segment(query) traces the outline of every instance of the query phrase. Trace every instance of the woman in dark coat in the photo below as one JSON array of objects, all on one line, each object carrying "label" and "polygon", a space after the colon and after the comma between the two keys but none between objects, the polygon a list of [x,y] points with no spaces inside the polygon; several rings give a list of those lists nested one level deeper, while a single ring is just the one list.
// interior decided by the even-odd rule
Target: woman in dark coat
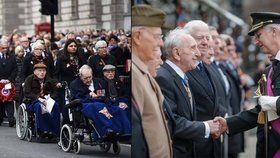
[{"label": "woman in dark coat", "polygon": [[23,76],[21,76],[23,64],[23,58],[24,60],[23,54],[24,56],[24,50],[22,46],[17,46],[15,49],[16,60],[17,68],[18,71],[17,72],[15,80],[16,90],[16,97],[15,99],[17,103],[17,105],[21,104],[22,100],[22,85],[23,79],[21,77]]},{"label": "woman in dark coat", "polygon": [[[55,78],[61,83],[65,81],[69,84],[77,77],[79,72],[78,73],[79,68],[87,62],[87,61],[82,53],[81,55],[77,50],[77,44],[75,40],[71,39],[67,40],[64,47],[63,52],[59,52],[62,54],[58,54],[54,75]],[[63,117],[63,124],[67,123],[69,122],[68,111],[62,107],[65,105],[65,88],[64,90],[63,88],[59,90],[59,105],[60,105]]]},{"label": "woman in dark coat", "polygon": [[39,63],[43,63],[48,66],[47,68],[47,72],[48,76],[52,77],[53,76],[54,66],[53,60],[52,56],[48,53],[44,52],[44,46],[41,42],[40,40],[39,40],[32,44],[32,54],[28,56],[27,55],[24,59],[22,70],[22,78],[23,80],[28,76],[31,74],[33,74],[33,68],[35,64]]}]

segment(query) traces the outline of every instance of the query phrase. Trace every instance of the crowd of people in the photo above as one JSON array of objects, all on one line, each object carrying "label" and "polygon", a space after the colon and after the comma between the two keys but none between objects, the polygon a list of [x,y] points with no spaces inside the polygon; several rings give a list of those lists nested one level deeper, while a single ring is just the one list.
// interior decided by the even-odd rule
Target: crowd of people
[{"label": "crowd of people", "polygon": [[[132,157],[171,157],[214,158],[224,157],[237,158],[239,154],[244,151],[244,136],[242,132],[258,126],[257,149],[257,157],[279,157],[279,125],[273,126],[274,122],[279,122],[279,97],[270,97],[278,95],[277,85],[279,68],[273,68],[273,76],[268,69],[264,72],[269,79],[266,83],[267,91],[262,86],[260,91],[263,96],[258,96],[258,105],[250,110],[245,110],[248,92],[254,84],[251,78],[240,67],[240,56],[236,51],[234,40],[230,35],[218,33],[217,29],[200,20],[191,20],[182,27],[178,27],[168,32],[163,40],[162,28],[164,21],[165,14],[162,10],[146,5],[134,5],[132,11],[132,31],[132,133]],[[279,13],[251,13],[253,23],[248,35],[254,37],[255,44],[261,48],[263,52],[267,54],[272,61],[277,61],[279,53]],[[266,120],[262,111],[268,111],[268,120]],[[265,146],[269,146],[268,151]]]},{"label": "crowd of people", "polygon": [[[116,31],[98,30],[93,30],[89,29],[87,30],[72,32],[68,31],[64,32],[56,32],[55,37],[53,42],[50,41],[50,33],[41,33],[38,35],[31,36],[21,33],[14,32],[6,36],[1,36],[0,45],[0,84],[5,85],[3,89],[12,90],[6,86],[9,84],[15,85],[16,89],[16,94],[13,100],[6,101],[0,100],[0,125],[4,117],[8,117],[9,127],[14,127],[16,122],[14,116],[14,100],[18,108],[21,103],[26,103],[28,111],[36,114],[37,131],[42,137],[51,135],[58,138],[61,124],[66,124],[70,122],[67,109],[65,107],[68,96],[65,96],[65,82],[70,89],[72,96],[70,101],[79,98],[85,104],[87,99],[98,99],[100,103],[96,103],[89,108],[89,105],[83,105],[85,116],[94,121],[99,125],[101,136],[106,136],[112,133],[122,134],[129,137],[131,132],[130,123],[130,102],[128,101],[130,97],[130,71],[131,49],[131,34],[121,29]],[[55,102],[48,111],[49,97]],[[120,120],[122,125],[115,123],[117,118]],[[111,115],[117,115],[113,118],[107,117],[108,113]],[[107,114],[101,111],[107,108]],[[63,119],[59,120],[61,112]],[[98,104],[98,108],[91,108]],[[107,122],[113,122],[114,126]],[[79,79],[80,84],[76,84]],[[107,123],[103,122],[106,118]],[[102,126],[109,126],[106,128]],[[83,76],[86,74],[88,77]]]}]

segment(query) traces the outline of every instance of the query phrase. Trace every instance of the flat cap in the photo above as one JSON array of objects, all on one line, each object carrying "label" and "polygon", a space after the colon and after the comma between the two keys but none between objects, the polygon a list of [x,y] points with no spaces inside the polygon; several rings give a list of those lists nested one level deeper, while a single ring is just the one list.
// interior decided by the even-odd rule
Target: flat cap
[{"label": "flat cap", "polygon": [[112,65],[106,65],[103,67],[103,71],[111,70],[115,70],[116,67]]},{"label": "flat cap", "polygon": [[136,5],[132,7],[132,26],[140,26],[157,27],[161,27],[164,23],[164,19],[166,14],[161,10],[157,8],[154,8],[148,5],[140,4],[142,5]]},{"label": "flat cap", "polygon": [[37,69],[38,68],[45,68],[46,70],[47,66],[43,63],[37,63],[39,64],[35,64],[33,68],[33,70]]},{"label": "flat cap", "polygon": [[275,12],[255,12],[250,14],[251,20],[251,28],[249,32],[248,31],[248,35],[253,36],[257,30],[261,28],[266,25],[271,24],[279,24],[280,22],[280,14]]}]

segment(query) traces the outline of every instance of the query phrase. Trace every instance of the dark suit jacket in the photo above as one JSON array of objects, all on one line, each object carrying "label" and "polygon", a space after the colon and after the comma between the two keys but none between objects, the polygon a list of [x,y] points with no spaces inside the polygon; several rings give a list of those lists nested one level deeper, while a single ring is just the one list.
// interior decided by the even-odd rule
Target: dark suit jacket
[{"label": "dark suit jacket", "polygon": [[15,81],[16,76],[17,72],[17,68],[16,59],[14,55],[7,55],[7,58],[5,59],[0,59],[0,80],[3,79],[8,79],[9,81],[14,83]]},{"label": "dark suit jacket", "polygon": [[[204,121],[214,119],[215,116],[224,116],[227,111],[226,102],[225,98],[223,98],[218,94],[225,91],[224,90],[220,85],[217,85],[218,79],[212,67],[209,65],[204,64],[205,70],[207,71],[211,84],[212,82],[213,91],[209,90],[208,85],[209,87],[209,83],[205,82],[205,81],[199,69],[197,68],[187,73],[187,75],[189,79],[189,83],[195,99],[196,104],[197,120],[202,121]],[[196,148],[197,156],[200,157],[220,157],[221,153],[220,146],[220,141],[218,140],[213,140],[210,138],[206,139],[202,140],[204,141],[198,142],[196,144]]]},{"label": "dark suit jacket", "polygon": [[[230,85],[230,95],[231,93],[230,101],[231,115],[233,115],[239,113],[241,108],[241,99],[242,90],[240,87],[241,83],[239,77],[234,74],[233,71],[236,71],[235,73],[237,74],[237,72],[236,70],[231,70],[227,64],[225,63],[221,65],[221,68],[228,80]],[[243,133],[239,133],[229,137],[229,146],[231,146],[229,149],[229,153],[238,153],[244,151],[244,135]]]},{"label": "dark suit jacket", "polygon": [[176,125],[175,130],[173,138],[173,147],[174,157],[195,157],[195,151],[194,140],[204,139],[205,133],[205,127],[203,123],[196,121],[196,107],[193,101],[193,110],[191,109],[191,105],[185,88],[180,77],[168,64],[164,63],[159,69],[157,73],[156,81],[157,81],[160,87],[165,98],[169,104],[173,113],[174,119],[175,117]]},{"label": "dark suit jacket", "polygon": [[[79,77],[77,78],[70,83],[70,88],[69,86],[71,93],[71,100],[76,99],[88,99],[92,97],[89,96],[90,90],[89,91],[88,86],[84,84],[80,78]],[[99,86],[101,85],[99,84],[98,84],[100,79],[98,79],[94,78],[93,80],[95,91],[93,92],[97,93],[97,90],[101,90],[103,88]]]}]

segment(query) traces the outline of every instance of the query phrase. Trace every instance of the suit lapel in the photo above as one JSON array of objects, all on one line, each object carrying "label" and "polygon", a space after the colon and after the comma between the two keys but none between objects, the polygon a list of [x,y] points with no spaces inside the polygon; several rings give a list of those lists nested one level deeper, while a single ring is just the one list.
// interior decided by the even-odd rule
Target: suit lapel
[{"label": "suit lapel", "polygon": [[189,107],[190,112],[192,115],[193,117],[193,112],[192,112],[193,110],[191,108],[191,104],[189,99],[185,88],[180,77],[175,71],[175,70],[171,68],[168,64],[164,63],[162,66],[166,69],[172,74],[174,81],[176,85],[179,89],[181,91],[182,95],[188,104],[188,109]]},{"label": "suit lapel", "polygon": [[272,82],[280,75],[280,64],[278,63],[275,69],[274,71],[273,69]]},{"label": "suit lapel", "polygon": [[200,74],[200,70],[197,68],[189,72],[190,76],[200,85],[201,85],[202,88],[203,86],[204,91],[208,96],[212,98],[209,94],[210,93],[207,93],[208,91],[207,86],[204,84],[206,83],[204,79],[203,81],[203,78]]}]

